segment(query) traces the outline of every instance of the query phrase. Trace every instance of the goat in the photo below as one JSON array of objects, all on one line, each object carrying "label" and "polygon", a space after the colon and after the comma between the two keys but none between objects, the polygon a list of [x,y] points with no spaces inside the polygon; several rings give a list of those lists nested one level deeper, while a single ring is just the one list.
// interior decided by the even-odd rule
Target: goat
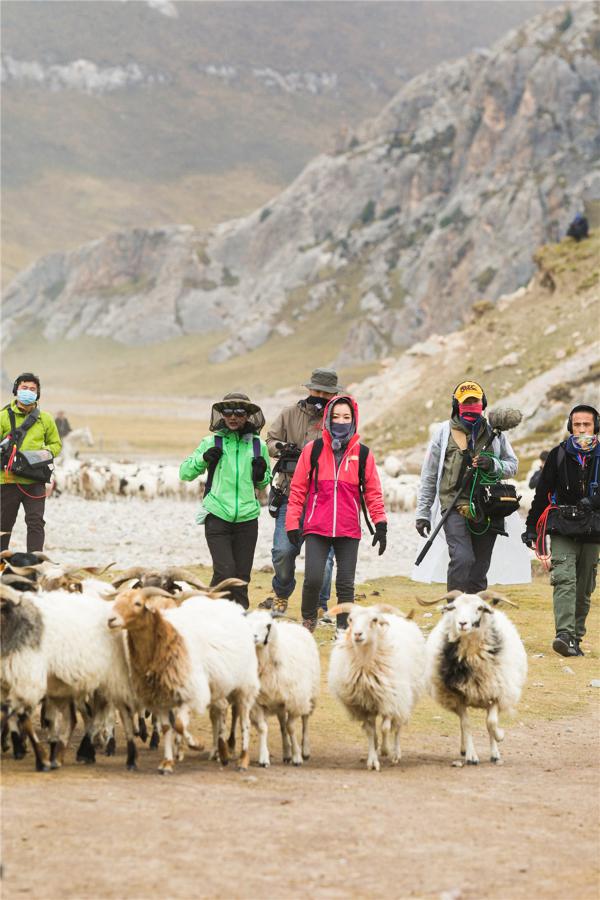
[{"label": "goat", "polygon": [[[474,745],[467,711],[469,707],[485,709],[490,745],[490,758],[493,763],[501,762],[498,746],[505,734],[498,724],[499,712],[516,708],[527,674],[527,657],[522,641],[514,624],[500,611],[494,609],[489,603],[511,602],[492,591],[483,591],[474,595],[453,591],[440,598],[447,603],[442,607],[443,616],[429,635],[426,647],[426,677],[429,690],[434,699],[446,709],[456,713],[460,721],[460,751],[468,765],[477,765],[479,761]],[[433,605],[429,602],[418,601],[423,605]]]},{"label": "goat", "polygon": [[158,716],[164,739],[164,757],[159,767],[161,774],[173,772],[173,726],[180,735],[186,734],[189,707],[202,714],[210,705],[213,728],[217,730],[222,759],[226,761],[227,749],[221,734],[223,708],[227,701],[237,703],[242,727],[242,752],[239,767],[244,769],[248,767],[250,711],[258,691],[257,663],[251,632],[240,608],[228,601],[200,596],[191,597],[179,607],[159,610],[146,601],[160,590],[156,588],[127,589],[117,597],[108,618],[108,629],[123,629],[127,632],[128,646],[134,684],[141,702]]},{"label": "goat", "polygon": [[[246,616],[253,634],[258,662],[260,689],[251,715],[259,734],[259,765],[266,767],[270,765],[270,759],[267,740],[268,736],[267,713],[276,714],[279,721],[283,747],[283,762],[298,766],[310,756],[308,729],[309,718],[315,708],[320,686],[320,661],[316,644],[310,633],[300,625],[288,622],[279,622],[267,611],[257,610]],[[295,728],[298,718],[302,718],[302,744],[301,748],[296,735]]]},{"label": "goat", "polygon": [[377,716],[381,717],[382,744],[381,756],[390,756],[389,739],[391,731],[393,737],[392,764],[397,764],[401,758],[400,739],[400,727],[408,722],[413,706],[424,687],[425,641],[417,625],[393,607],[385,605],[361,608],[354,604],[342,603],[331,609],[330,615],[349,611],[348,628],[333,647],[329,669],[329,690],[345,706],[351,717],[361,722],[368,738],[367,769],[379,771],[380,764],[377,752]]}]

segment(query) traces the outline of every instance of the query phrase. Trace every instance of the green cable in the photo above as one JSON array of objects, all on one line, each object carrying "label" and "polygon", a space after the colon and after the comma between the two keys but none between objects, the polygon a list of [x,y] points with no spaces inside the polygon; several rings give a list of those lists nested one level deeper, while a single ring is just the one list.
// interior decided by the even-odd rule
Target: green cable
[{"label": "green cable", "polygon": [[[489,458],[499,463],[500,469],[498,473],[494,470],[491,474],[482,470],[476,469],[470,492],[469,501],[469,512],[472,518],[475,519],[475,506],[473,498],[478,481],[483,485],[489,485],[498,483],[501,480],[503,472],[503,466],[501,460],[492,453],[488,451],[482,451],[479,455]],[[483,531],[475,531],[469,523],[469,519],[467,519],[467,526],[473,535],[484,535],[489,529],[491,524],[491,520],[488,516],[486,526]]]}]

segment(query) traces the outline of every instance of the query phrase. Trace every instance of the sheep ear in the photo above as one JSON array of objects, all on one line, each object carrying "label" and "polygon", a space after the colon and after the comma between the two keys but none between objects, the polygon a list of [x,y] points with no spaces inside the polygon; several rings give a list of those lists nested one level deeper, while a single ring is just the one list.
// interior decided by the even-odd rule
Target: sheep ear
[{"label": "sheep ear", "polygon": [[480,607],[481,612],[486,614],[493,615],[494,611],[493,609],[486,605]]},{"label": "sheep ear", "polygon": [[456,608],[452,602],[441,607],[441,613],[445,613],[449,611],[452,611]]}]

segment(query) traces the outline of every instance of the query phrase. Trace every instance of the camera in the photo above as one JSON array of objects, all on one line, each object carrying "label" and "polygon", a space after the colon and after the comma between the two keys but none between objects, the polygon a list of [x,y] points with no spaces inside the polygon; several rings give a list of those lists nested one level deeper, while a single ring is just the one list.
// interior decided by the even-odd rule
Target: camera
[{"label": "camera", "polygon": [[283,474],[291,475],[294,473],[301,450],[295,443],[291,442],[285,443],[281,442],[277,442],[275,446],[279,451],[279,458],[277,464],[277,471]]}]

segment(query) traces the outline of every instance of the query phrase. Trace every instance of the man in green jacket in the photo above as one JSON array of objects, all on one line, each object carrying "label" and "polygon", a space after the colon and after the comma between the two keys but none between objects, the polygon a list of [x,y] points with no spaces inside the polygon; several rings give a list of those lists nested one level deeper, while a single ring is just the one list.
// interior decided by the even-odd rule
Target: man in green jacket
[{"label": "man in green jacket", "polygon": [[[267,446],[258,435],[265,422],[262,410],[244,394],[234,391],[212,406],[210,432],[180,466],[180,480],[190,481],[207,471],[207,486],[200,514],[197,518],[199,524],[205,523],[205,535],[213,563],[212,586],[231,576],[249,583],[258,533],[258,520],[260,505],[256,497],[256,489],[263,489],[269,484],[271,476]],[[249,605],[247,585],[231,589],[232,598],[247,610]]]},{"label": "man in green jacket", "polygon": [[[2,550],[8,549],[12,532],[21,504],[24,509],[27,532],[27,552],[43,551],[45,537],[44,526],[44,512],[46,493],[46,485],[16,474],[6,469],[11,448],[7,445],[2,451],[2,470],[0,474],[0,532],[0,546]],[[14,415],[15,427],[19,428],[28,416],[37,409],[40,393],[40,379],[32,373],[23,373],[15,379],[13,387],[14,399],[0,411],[0,443],[12,432],[9,408]],[[49,413],[41,411],[39,416],[27,431],[19,447],[21,451],[47,449],[55,457],[60,453],[62,445],[54,419]]]}]

